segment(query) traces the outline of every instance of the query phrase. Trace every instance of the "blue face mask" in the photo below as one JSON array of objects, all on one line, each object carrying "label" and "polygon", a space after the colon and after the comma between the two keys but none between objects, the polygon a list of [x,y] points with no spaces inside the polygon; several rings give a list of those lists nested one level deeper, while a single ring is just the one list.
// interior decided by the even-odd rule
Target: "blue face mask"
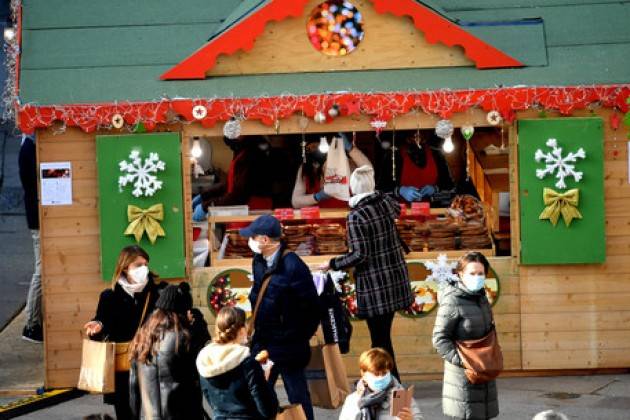
[{"label": "blue face mask", "polygon": [[468,290],[472,292],[476,292],[480,290],[484,287],[485,279],[485,275],[471,275],[465,274],[462,279],[463,284]]},{"label": "blue face mask", "polygon": [[366,372],[363,377],[369,388],[376,392],[381,392],[387,389],[389,385],[390,385],[392,381],[392,377],[390,372],[382,376],[377,376],[369,372]]}]

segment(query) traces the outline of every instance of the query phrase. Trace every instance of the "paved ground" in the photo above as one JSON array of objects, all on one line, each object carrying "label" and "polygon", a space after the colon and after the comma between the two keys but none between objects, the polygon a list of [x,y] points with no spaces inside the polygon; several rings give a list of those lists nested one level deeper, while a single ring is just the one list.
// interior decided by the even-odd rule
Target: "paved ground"
[{"label": "paved ground", "polygon": [[19,178],[17,161],[20,143],[16,137],[4,137],[4,128],[0,126],[0,257],[0,311],[0,332],[7,324],[24,306],[32,272],[33,262],[33,255],[32,244],[24,213],[23,202],[23,194]]}]

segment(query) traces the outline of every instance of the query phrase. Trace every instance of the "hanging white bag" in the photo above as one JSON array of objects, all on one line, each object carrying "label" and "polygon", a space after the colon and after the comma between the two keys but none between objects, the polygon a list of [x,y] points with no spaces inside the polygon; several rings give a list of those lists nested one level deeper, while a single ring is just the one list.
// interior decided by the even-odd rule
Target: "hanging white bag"
[{"label": "hanging white bag", "polygon": [[345,201],[349,201],[350,197],[350,188],[349,184],[350,172],[350,167],[344,146],[343,138],[333,137],[328,153],[324,175],[324,192],[328,195],[339,200]]}]

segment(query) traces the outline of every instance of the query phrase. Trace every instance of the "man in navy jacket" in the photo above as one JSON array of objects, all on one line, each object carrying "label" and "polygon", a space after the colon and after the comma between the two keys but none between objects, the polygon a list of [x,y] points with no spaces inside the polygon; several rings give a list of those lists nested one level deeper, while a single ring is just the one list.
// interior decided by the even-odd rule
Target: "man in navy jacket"
[{"label": "man in navy jacket", "polygon": [[280,239],[282,233],[280,223],[274,216],[264,215],[255,220],[250,226],[240,230],[241,235],[249,238],[249,246],[255,254],[253,262],[254,284],[249,298],[254,309],[264,281],[269,283],[263,294],[253,327],[252,346],[253,355],[265,349],[269,354],[269,358],[274,364],[269,377],[269,383],[273,386],[281,374],[290,403],[302,405],[309,420],[314,419],[312,406],[304,370],[310,360],[310,348],[309,341],[315,332],[320,321],[319,312],[319,298],[309,268],[294,252],[286,252],[285,246]]}]

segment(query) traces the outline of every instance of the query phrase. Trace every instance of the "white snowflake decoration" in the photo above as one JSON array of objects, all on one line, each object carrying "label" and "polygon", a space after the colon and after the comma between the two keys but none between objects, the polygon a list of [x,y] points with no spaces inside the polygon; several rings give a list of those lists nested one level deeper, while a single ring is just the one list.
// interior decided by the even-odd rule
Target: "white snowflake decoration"
[{"label": "white snowflake decoration", "polygon": [[425,262],[424,265],[432,273],[428,275],[426,279],[428,281],[435,281],[439,285],[450,282],[456,282],[459,278],[454,272],[457,265],[457,262],[449,263],[446,254],[439,254],[437,258],[437,262],[431,261]]},{"label": "white snowflake decoration", "polygon": [[552,148],[552,152],[546,153],[539,149],[535,152],[535,158],[536,162],[545,162],[545,169],[536,169],[536,175],[539,179],[543,179],[548,175],[552,175],[556,172],[555,176],[558,180],[555,184],[556,188],[563,189],[567,188],[564,178],[571,177],[578,183],[583,179],[583,172],[575,171],[575,164],[578,159],[585,159],[586,155],[583,148],[579,148],[577,152],[570,152],[564,158],[562,155],[562,148],[558,146],[556,138],[551,138],[545,143],[548,147]]},{"label": "white snowflake decoration", "polygon": [[121,193],[126,185],[133,184],[134,189],[132,193],[135,197],[146,196],[153,196],[156,192],[162,188],[163,182],[158,180],[157,173],[165,170],[165,163],[160,160],[158,153],[150,152],[148,158],[143,161],[138,150],[133,150],[129,156],[130,162],[124,161],[119,162],[119,167],[123,175],[118,178],[119,190]]}]

